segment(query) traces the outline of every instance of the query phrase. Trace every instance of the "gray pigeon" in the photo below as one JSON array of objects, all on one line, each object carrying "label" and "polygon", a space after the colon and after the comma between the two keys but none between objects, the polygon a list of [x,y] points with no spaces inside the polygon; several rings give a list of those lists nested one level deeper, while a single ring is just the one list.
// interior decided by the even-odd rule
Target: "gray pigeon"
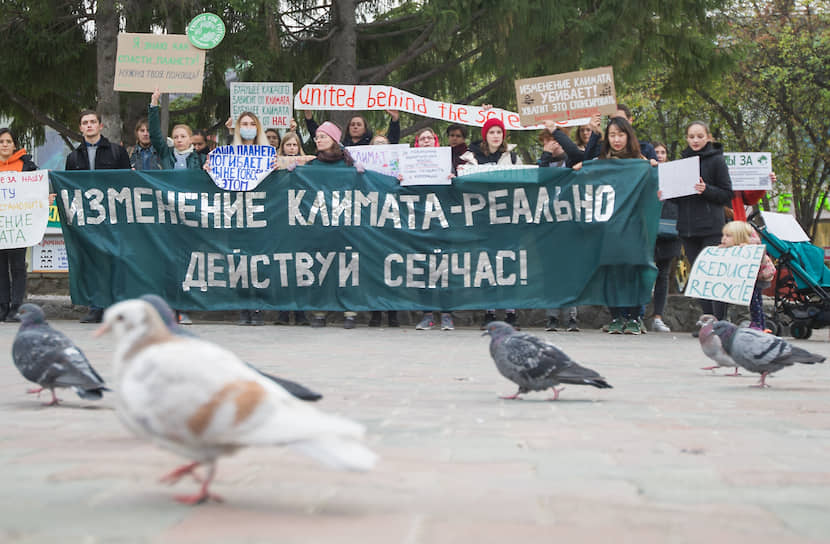
[{"label": "gray pigeon", "polygon": [[704,370],[713,370],[720,367],[725,367],[734,368],[734,373],[729,376],[739,376],[737,363],[732,358],[723,348],[720,337],[714,333],[714,324],[717,320],[712,314],[702,314],[696,324],[701,327],[699,333],[699,340],[703,353],[718,364],[701,368]]},{"label": "gray pigeon", "polygon": [[[186,330],[178,325],[173,311],[163,298],[157,295],[151,294],[147,294],[140,297],[140,299],[145,301],[155,308],[161,317],[163,322],[170,332],[175,335],[190,338],[196,338],[197,336],[191,332]],[[263,372],[252,365],[246,362],[248,366],[263,376],[283,387],[288,392],[295,397],[305,401],[314,402],[322,398],[322,395],[313,391],[298,383],[271,375]]]},{"label": "gray pigeon", "polygon": [[69,338],[46,323],[43,312],[40,307],[34,304],[24,304],[19,308],[18,315],[21,320],[21,325],[13,343],[12,352],[14,363],[25,379],[38,384],[40,388],[27,390],[28,393],[38,393],[48,388],[52,394],[52,401],[46,405],[56,405],[59,401],[55,394],[55,388],[72,387],[81,398],[89,400],[101,400],[103,391],[108,391],[103,380],[92,367],[83,353]]},{"label": "gray pigeon", "polygon": [[783,368],[797,363],[806,364],[821,363],[825,361],[825,357],[794,346],[779,337],[750,328],[740,328],[726,321],[717,321],[714,325],[714,333],[719,336],[725,350],[737,364],[749,371],[762,374],[758,387],[769,387],[765,382],[767,375]]},{"label": "gray pigeon", "polygon": [[581,366],[552,344],[527,333],[519,333],[510,325],[504,322],[496,321],[489,323],[483,335],[491,335],[490,353],[500,373],[519,386],[517,393],[512,396],[500,397],[506,399],[516,399],[519,395],[534,391],[542,391],[552,387],[554,394],[552,400],[556,400],[562,388],[558,389],[554,386],[562,383],[580,385],[589,385],[599,388],[612,388],[597,372]]}]

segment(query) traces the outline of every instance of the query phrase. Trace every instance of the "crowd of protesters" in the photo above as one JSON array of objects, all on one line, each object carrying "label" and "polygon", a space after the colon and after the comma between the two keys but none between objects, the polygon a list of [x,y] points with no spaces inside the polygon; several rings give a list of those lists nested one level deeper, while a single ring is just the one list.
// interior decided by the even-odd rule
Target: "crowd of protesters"
[{"label": "crowd of protesters", "polygon": [[[680,157],[700,156],[700,178],[693,195],[664,201],[661,219],[677,229],[660,230],[653,254],[658,273],[654,287],[652,325],[654,332],[671,332],[664,319],[672,262],[681,256],[681,246],[691,263],[704,247],[727,243],[725,208],[732,202],[732,188],[721,145],[714,141],[706,123],[696,120],[685,129],[686,146]],[[146,116],[135,125],[133,145],[126,149],[102,136],[101,117],[93,110],[85,110],[78,116],[83,142],[66,158],[66,170],[132,169],[136,170],[209,169],[207,155],[215,144],[208,132],[177,123],[168,138],[161,130],[158,89],[152,96]],[[385,134],[374,133],[364,116],[354,115],[343,129],[329,120],[318,125],[310,111],[305,111],[306,142],[293,119],[290,128],[282,134],[275,129],[265,129],[255,114],[247,111],[227,123],[231,136],[228,143],[270,145],[278,150],[272,167],[293,170],[310,162],[321,165],[357,167],[347,148],[351,146],[397,144],[401,138],[400,112],[386,110],[390,118]],[[601,117],[595,114],[586,125],[564,129],[549,121],[537,137],[542,151],[536,162],[540,168],[569,168],[577,170],[590,160],[642,159],[654,166],[669,159],[666,144],[641,141],[635,133],[631,111],[623,104],[618,104],[617,112],[609,118],[603,131]],[[450,146],[454,176],[461,164],[519,165],[523,162],[502,121],[491,116],[468,145],[468,128],[454,123],[445,129],[445,141],[430,127],[415,132],[414,145],[418,147]],[[0,320],[14,320],[17,307],[22,303],[26,282],[25,248],[0,251]],[[611,334],[643,334],[646,330],[643,307],[609,307],[611,321],[602,329]],[[10,130],[0,128],[0,170],[33,170],[37,168]],[[577,307],[547,308],[547,331],[579,331]],[[424,312],[416,326],[417,330],[454,329],[452,311],[440,308],[440,320],[430,311]],[[303,311],[294,311],[294,325],[326,326],[328,312],[312,311],[310,320]],[[241,311],[239,325],[264,325],[262,310],[254,308]],[[725,318],[725,304],[701,299],[702,312]],[[743,226],[729,227],[729,243],[746,243]],[[81,322],[101,322],[103,309],[93,305]],[[343,328],[355,328],[357,312],[346,311],[343,315]],[[496,308],[484,309],[481,329],[498,317]],[[518,328],[517,309],[504,309],[504,320]],[[275,324],[290,325],[292,315],[287,311],[280,311]],[[383,312],[373,311],[368,326],[381,327]],[[387,311],[387,325],[400,327],[397,312]],[[185,312],[177,312],[180,324],[192,322]],[[758,324],[754,314],[753,325],[763,328],[763,313]]]}]

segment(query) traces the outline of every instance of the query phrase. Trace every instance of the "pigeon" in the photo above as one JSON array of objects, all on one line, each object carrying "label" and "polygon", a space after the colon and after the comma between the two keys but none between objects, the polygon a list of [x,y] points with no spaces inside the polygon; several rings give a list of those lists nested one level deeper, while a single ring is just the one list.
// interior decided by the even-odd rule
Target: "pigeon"
[{"label": "pigeon", "polygon": [[[179,326],[176,320],[174,312],[162,297],[152,294],[148,294],[140,297],[140,299],[150,303],[158,312],[168,330],[175,335],[193,338],[198,337],[191,332]],[[314,402],[321,399],[322,395],[296,382],[268,374],[256,368],[249,363],[245,363],[265,377],[280,385],[295,397],[305,401]]]},{"label": "pigeon", "polygon": [[555,386],[561,383],[580,385],[589,385],[599,388],[613,388],[598,373],[579,365],[554,345],[528,333],[519,333],[510,325],[504,322],[494,321],[489,324],[483,334],[491,336],[490,353],[500,373],[519,386],[517,393],[511,396],[500,397],[506,399],[517,399],[519,395],[534,391],[540,391],[552,388],[554,392],[553,400],[557,400],[559,394],[565,387],[557,389]]},{"label": "pigeon", "polygon": [[757,387],[770,387],[765,382],[766,376],[783,368],[797,363],[806,364],[821,363],[825,361],[825,356],[811,353],[801,348],[793,346],[781,338],[761,331],[749,328],[740,328],[726,321],[718,321],[714,323],[714,332],[720,339],[724,349],[737,364],[749,371],[762,374]]},{"label": "pigeon", "polygon": [[[326,414],[292,396],[283,388],[246,365],[230,351],[204,340],[173,335],[164,325],[157,311],[147,302],[135,299],[118,303],[105,310],[103,323],[95,334],[114,333],[117,342],[114,359],[115,380],[117,393],[116,411],[125,426],[139,436],[190,460],[161,479],[173,484],[189,473],[202,482],[198,493],[173,497],[178,501],[187,504],[198,504],[212,499],[222,501],[221,497],[210,493],[208,488],[215,475],[218,458],[248,446],[287,446],[331,467],[344,470],[367,471],[376,463],[377,455],[361,443],[366,429],[360,424],[342,417]],[[201,465],[206,465],[207,475],[200,480],[194,470]]]},{"label": "pigeon", "polygon": [[717,320],[716,317],[710,314],[705,314],[700,316],[697,325],[701,327],[698,337],[703,353],[718,364],[701,368],[704,370],[713,370],[720,367],[727,367],[734,368],[734,373],[729,376],[739,376],[738,369],[738,365],[732,358],[723,348],[720,337],[714,333],[714,324]]},{"label": "pigeon", "polygon": [[27,380],[37,383],[40,387],[26,391],[39,394],[45,389],[49,389],[53,398],[46,406],[56,405],[60,402],[55,393],[56,388],[73,388],[79,397],[88,400],[100,400],[107,389],[104,381],[92,367],[84,354],[69,338],[46,323],[42,309],[35,304],[27,303],[20,307],[17,314],[22,321],[12,347],[12,354],[15,366]]}]

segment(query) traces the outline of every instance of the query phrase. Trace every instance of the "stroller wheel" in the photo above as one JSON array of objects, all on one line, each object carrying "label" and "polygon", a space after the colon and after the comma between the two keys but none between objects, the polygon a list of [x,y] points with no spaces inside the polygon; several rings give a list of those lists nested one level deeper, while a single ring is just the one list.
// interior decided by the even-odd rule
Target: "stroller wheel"
[{"label": "stroller wheel", "polygon": [[793,337],[797,339],[807,339],[811,336],[812,332],[812,328],[810,324],[806,322],[795,322],[790,326],[790,331]]},{"label": "stroller wheel", "polygon": [[782,336],[784,328],[781,323],[774,319],[769,315],[765,315],[765,326],[770,330],[773,335],[778,336]]}]

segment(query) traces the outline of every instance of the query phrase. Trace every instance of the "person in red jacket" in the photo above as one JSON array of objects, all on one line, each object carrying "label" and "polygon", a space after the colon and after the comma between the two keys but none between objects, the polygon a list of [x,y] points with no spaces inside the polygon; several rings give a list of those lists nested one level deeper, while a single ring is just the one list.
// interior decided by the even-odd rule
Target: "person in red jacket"
[{"label": "person in red jacket", "polygon": [[[15,322],[21,321],[16,316],[18,308],[22,304],[25,294],[27,274],[26,255],[26,247],[0,250],[0,321]],[[22,148],[18,149],[18,141],[9,128],[0,128],[0,171],[29,171],[38,170],[31,156]]]}]

